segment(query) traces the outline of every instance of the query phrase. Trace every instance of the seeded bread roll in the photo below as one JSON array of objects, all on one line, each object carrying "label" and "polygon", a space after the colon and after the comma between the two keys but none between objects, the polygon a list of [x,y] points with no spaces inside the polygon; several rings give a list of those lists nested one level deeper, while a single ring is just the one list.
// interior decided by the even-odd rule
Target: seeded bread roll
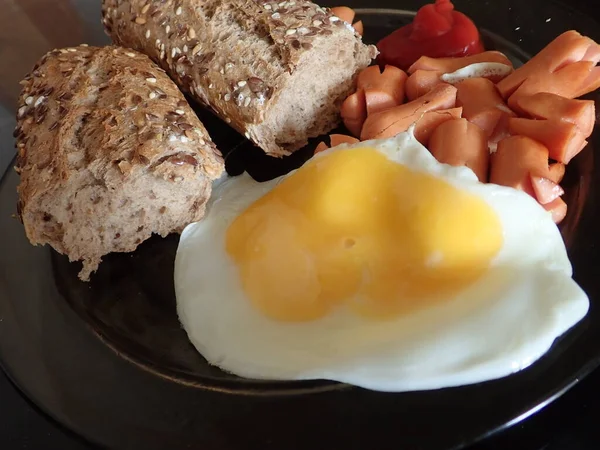
[{"label": "seeded bread roll", "polygon": [[201,219],[211,191],[211,182],[223,172],[223,161],[203,126],[169,77],[146,56],[129,50],[115,47],[97,48],[81,46],[53,51],[44,56],[31,73],[23,81],[15,133],[18,151],[16,171],[20,174],[18,211],[29,239],[33,244],[49,244],[72,261],[83,260],[83,268],[79,275],[85,281],[97,268],[103,255],[113,252],[130,252],[154,233],[164,236],[181,230],[189,223]]},{"label": "seeded bread roll", "polygon": [[270,155],[283,156],[304,146],[308,139],[328,132],[339,123],[339,110],[341,103],[352,90],[357,72],[367,66],[377,54],[376,47],[365,45],[351,26],[312,2],[301,0],[280,2],[263,0],[103,0],[103,20],[107,32],[115,43],[144,52],[165,69],[182,90],[213,109],[220,117]]}]

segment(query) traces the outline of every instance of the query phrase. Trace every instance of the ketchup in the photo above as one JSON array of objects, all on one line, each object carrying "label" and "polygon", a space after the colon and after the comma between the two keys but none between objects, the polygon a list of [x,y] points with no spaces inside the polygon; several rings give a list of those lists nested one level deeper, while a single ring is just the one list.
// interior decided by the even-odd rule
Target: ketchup
[{"label": "ketchup", "polygon": [[422,56],[436,57],[456,57],[472,55],[483,52],[484,48],[478,31],[475,25],[466,15],[454,10],[454,6],[450,0],[436,0],[434,4],[428,4],[419,9],[412,23],[397,30],[378,42],[377,46],[380,52],[378,59],[380,65],[389,64],[405,70]]}]

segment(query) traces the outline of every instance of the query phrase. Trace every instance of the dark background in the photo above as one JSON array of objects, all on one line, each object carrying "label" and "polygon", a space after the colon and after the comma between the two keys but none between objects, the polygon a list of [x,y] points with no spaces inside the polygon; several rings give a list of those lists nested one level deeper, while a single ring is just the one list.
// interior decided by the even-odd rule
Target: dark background
[{"label": "dark background", "polygon": [[[546,450],[588,450],[600,448],[600,371],[596,371],[581,382],[565,395],[529,419],[477,445],[472,449],[483,450],[517,449]],[[27,449],[32,450],[58,449],[67,450],[78,450],[90,448],[82,441],[41,414],[38,409],[22,397],[8,379],[0,373],[0,449],[5,450]],[[571,0],[566,3],[600,21],[600,0]],[[387,0],[387,7],[401,7],[401,1]],[[1,166],[7,165],[6,152],[2,152],[5,160]],[[0,174],[4,171],[0,166]],[[493,2],[502,0],[489,0]]]},{"label": "dark background", "polygon": [[[600,373],[596,371],[559,399],[528,420],[473,447],[472,450],[498,450],[513,449],[536,450],[597,450],[600,445]],[[48,449],[77,450],[91,449],[85,443],[44,416],[32,405],[23,399],[6,377],[0,374],[0,448],[4,450],[44,450]]]}]

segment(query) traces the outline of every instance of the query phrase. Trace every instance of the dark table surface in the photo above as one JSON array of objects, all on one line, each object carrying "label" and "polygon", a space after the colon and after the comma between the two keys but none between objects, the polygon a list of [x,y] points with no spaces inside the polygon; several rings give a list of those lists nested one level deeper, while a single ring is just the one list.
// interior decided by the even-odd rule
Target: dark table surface
[{"label": "dark table surface", "polygon": [[[525,421],[501,433],[474,447],[480,450],[520,449],[543,450],[588,450],[600,448],[600,380],[600,370],[597,370],[562,397]],[[82,440],[61,427],[41,413],[35,406],[21,396],[15,387],[0,371],[0,449],[5,450],[26,449],[30,450],[43,449],[79,450],[91,448]],[[600,0],[571,0],[566,2],[600,20]],[[18,6],[30,6],[37,2],[30,0],[4,0],[0,3],[9,10]],[[12,157],[12,144],[10,149],[2,148],[0,152],[0,175]],[[96,0],[71,0],[78,10],[96,9]],[[8,134],[13,124],[0,124],[0,133],[3,137]],[[1,19],[4,12],[0,12],[0,23],[5,31],[9,32],[11,27]],[[91,30],[87,28],[80,31],[82,35],[88,35]],[[0,56],[3,49],[0,42]],[[0,31],[0,38],[5,34]],[[2,139],[5,145],[8,140]],[[98,27],[95,23],[91,28]]]},{"label": "dark table surface", "polygon": [[[486,441],[472,448],[472,450],[496,450],[515,449],[538,450],[597,450],[600,446],[600,426],[600,371],[596,371],[577,385],[562,397],[522,423],[493,437]],[[5,376],[0,375],[0,448],[4,450],[45,450],[50,449],[73,450],[83,450],[93,448],[57,425],[21,396],[17,390]]]}]

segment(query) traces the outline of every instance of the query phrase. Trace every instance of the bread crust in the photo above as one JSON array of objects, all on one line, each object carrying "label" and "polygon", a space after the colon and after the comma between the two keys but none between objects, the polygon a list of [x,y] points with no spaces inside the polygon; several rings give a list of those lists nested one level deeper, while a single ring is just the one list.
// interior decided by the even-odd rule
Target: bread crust
[{"label": "bread crust", "polygon": [[[103,21],[107,32],[114,42],[147,54],[167,71],[181,89],[212,109],[220,117],[268,153],[275,156],[285,155],[305,145],[308,138],[330,131],[339,123],[339,105],[353,88],[356,72],[369,65],[377,53],[375,47],[364,45],[360,37],[349,24],[332,15],[328,9],[304,0],[277,2],[265,0],[103,0]],[[307,78],[324,83],[335,83],[335,90],[316,94],[294,84],[304,72],[313,70],[310,63],[320,59],[326,64],[347,66],[347,72],[340,79],[328,80],[328,73],[308,73]],[[273,110],[293,116],[296,110],[300,111],[307,97],[316,103],[329,103],[314,110],[313,124],[286,128],[269,114]],[[290,100],[284,93],[294,88],[301,92]],[[278,100],[283,97],[292,104],[277,107]],[[339,47],[348,49],[340,55],[330,54]],[[312,112],[306,114],[310,120]]]},{"label": "bread crust", "polygon": [[182,230],[188,223],[201,219],[211,190],[211,182],[222,174],[224,166],[222,158],[205,129],[179,90],[166,74],[145,55],[124,48],[80,46],[48,52],[23,81],[15,133],[18,152],[16,170],[20,175],[18,211],[28,237],[33,244],[49,244],[58,251],[84,263],[79,277],[86,280],[97,267],[103,255],[113,252],[130,252],[153,233],[164,235]]}]

